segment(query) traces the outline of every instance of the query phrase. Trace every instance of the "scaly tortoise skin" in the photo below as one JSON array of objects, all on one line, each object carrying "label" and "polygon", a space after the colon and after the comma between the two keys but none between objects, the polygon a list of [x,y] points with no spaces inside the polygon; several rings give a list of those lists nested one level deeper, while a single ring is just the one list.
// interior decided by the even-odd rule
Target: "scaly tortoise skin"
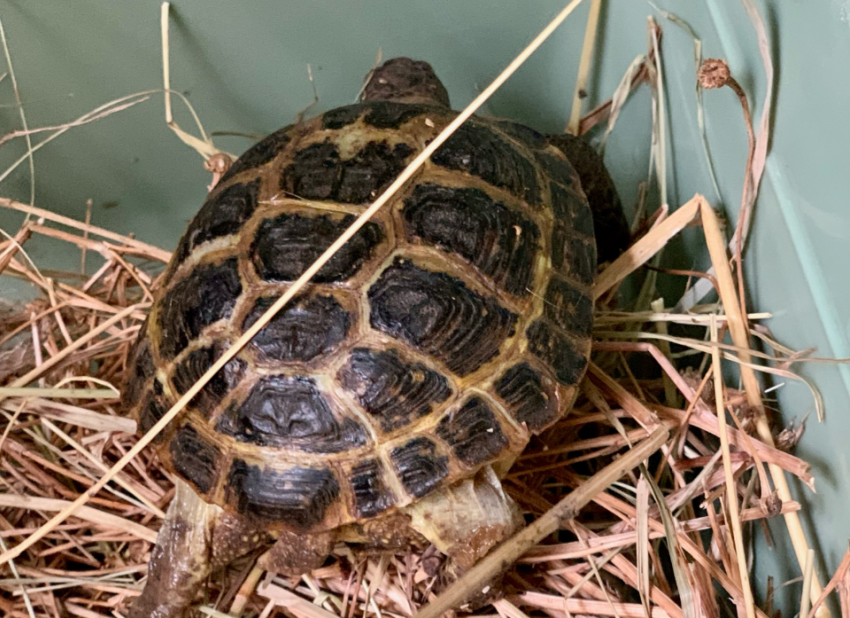
[{"label": "scaly tortoise skin", "polygon": [[[513,122],[474,117],[457,130],[414,177],[204,389],[155,441],[162,463],[202,499],[245,528],[287,538],[323,534],[371,521],[390,520],[412,504],[489,469],[505,470],[534,434],[556,422],[573,405],[590,350],[593,303],[589,294],[597,263],[592,213],[572,165],[543,135]],[[269,307],[455,116],[445,90],[427,64],[396,58],[379,68],[366,87],[363,101],[277,131],[244,153],[218,183],[178,244],[137,344],[124,399],[146,432],[237,338]],[[193,595],[178,608],[151,610],[158,602],[140,600],[152,616],[179,616]],[[317,560],[283,558],[293,571]]]}]

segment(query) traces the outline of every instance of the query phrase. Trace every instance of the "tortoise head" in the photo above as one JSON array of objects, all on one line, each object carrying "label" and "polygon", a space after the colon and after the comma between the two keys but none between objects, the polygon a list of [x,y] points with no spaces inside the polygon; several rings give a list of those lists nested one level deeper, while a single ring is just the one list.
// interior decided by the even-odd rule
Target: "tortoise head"
[{"label": "tortoise head", "polygon": [[390,59],[375,69],[369,75],[361,97],[363,101],[390,101],[408,103],[430,104],[448,108],[450,106],[448,93],[428,62],[414,60],[404,57]]}]

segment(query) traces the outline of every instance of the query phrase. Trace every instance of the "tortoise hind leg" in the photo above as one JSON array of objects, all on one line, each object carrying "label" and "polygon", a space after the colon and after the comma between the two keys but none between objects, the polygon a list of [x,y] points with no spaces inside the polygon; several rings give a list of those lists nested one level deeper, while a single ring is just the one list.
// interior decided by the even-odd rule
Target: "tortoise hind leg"
[{"label": "tortoise hind leg", "polygon": [[[423,536],[448,557],[447,574],[452,580],[461,576],[473,566],[494,547],[509,537],[524,524],[518,506],[505,492],[496,474],[491,467],[486,466],[474,477],[453,486],[434,493],[406,507],[405,511],[411,518],[410,527]],[[471,602],[476,605],[483,604],[494,592],[486,588]],[[494,574],[493,582],[498,581],[502,574]]]},{"label": "tortoise hind leg", "polygon": [[244,521],[223,511],[220,507],[205,503],[187,483],[177,480],[175,494],[160,532],[148,566],[148,578],[144,589],[129,611],[129,618],[183,618],[204,581],[214,568],[224,565],[258,547],[268,540],[266,535],[258,532]]}]

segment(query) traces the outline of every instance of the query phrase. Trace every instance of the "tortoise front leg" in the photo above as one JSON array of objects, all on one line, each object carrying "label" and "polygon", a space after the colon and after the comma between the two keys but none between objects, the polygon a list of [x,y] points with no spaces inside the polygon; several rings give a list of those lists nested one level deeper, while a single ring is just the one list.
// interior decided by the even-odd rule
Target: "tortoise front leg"
[{"label": "tortoise front leg", "polygon": [[129,618],[184,618],[200,587],[213,569],[224,565],[268,541],[267,534],[259,533],[244,521],[223,511],[220,507],[205,503],[187,483],[177,480],[175,495],[170,505],[150,560],[146,585],[141,595],[133,604],[129,612]]}]

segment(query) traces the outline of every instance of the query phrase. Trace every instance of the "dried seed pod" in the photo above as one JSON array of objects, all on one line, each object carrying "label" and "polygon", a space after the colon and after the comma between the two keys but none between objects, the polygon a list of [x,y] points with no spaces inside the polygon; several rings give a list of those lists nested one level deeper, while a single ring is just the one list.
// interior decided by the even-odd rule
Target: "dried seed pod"
[{"label": "dried seed pod", "polygon": [[728,65],[724,60],[718,59],[706,59],[701,65],[698,71],[698,81],[703,88],[710,89],[720,88],[724,86],[728,83],[731,74]]}]

